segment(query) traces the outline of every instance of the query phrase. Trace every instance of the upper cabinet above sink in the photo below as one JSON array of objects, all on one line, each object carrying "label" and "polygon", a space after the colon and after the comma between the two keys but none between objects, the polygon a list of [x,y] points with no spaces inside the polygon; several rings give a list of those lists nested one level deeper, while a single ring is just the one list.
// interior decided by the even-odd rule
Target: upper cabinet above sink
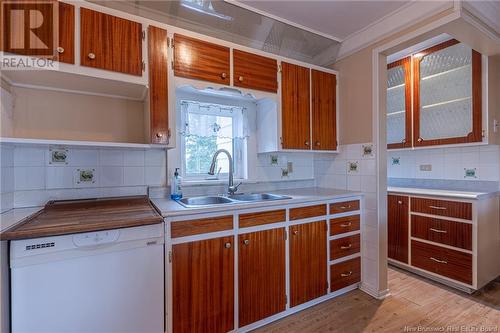
[{"label": "upper cabinet above sink", "polygon": [[234,86],[264,91],[273,93],[277,93],[278,87],[277,75],[278,73],[278,67],[277,60],[246,52],[235,49],[233,49],[233,56]]}]

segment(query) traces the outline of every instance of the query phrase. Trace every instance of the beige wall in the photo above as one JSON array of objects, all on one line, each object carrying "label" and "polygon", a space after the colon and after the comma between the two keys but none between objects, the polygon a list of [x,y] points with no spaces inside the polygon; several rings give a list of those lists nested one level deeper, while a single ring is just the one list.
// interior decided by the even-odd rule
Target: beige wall
[{"label": "beige wall", "polygon": [[94,141],[144,143],[144,102],[98,96],[16,87],[12,87],[11,91],[14,96],[13,127],[13,136],[24,138]]}]

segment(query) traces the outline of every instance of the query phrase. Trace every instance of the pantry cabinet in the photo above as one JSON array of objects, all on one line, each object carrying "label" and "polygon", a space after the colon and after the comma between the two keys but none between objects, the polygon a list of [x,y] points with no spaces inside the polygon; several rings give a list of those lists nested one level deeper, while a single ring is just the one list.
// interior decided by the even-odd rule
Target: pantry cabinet
[{"label": "pantry cabinet", "polygon": [[281,100],[281,117],[282,149],[300,149],[311,150],[310,106],[310,69],[305,67],[284,62],[282,62],[281,85],[282,83]]},{"label": "pantry cabinet", "polygon": [[81,65],[96,68],[138,76],[142,76],[143,65],[142,58],[142,25],[136,22],[81,7],[80,12],[80,47]]},{"label": "pantry cabinet", "polygon": [[176,76],[213,82],[226,85],[230,85],[230,48],[178,34],[174,34],[174,40],[173,44],[174,50],[174,75]]},{"label": "pantry cabinet", "polygon": [[277,75],[278,69],[277,61],[278,60],[234,49],[233,52],[233,58],[234,86],[238,87],[247,88],[269,92],[276,93],[278,89]]},{"label": "pantry cabinet", "polygon": [[409,197],[405,196],[392,195],[388,195],[388,257],[395,260],[405,263],[408,263],[409,219]]},{"label": "pantry cabinet", "polygon": [[312,150],[337,150],[337,145],[336,128],[337,124],[336,113],[336,75],[312,69],[311,74],[312,112]]},{"label": "pantry cabinet", "polygon": [[173,332],[192,332],[215,333],[232,331],[234,327],[234,254],[233,237],[223,237],[172,245],[172,276]]},{"label": "pantry cabinet", "polygon": [[150,128],[150,137],[151,143],[168,144],[170,136],[168,110],[168,39],[166,30],[152,26],[148,26],[148,49],[149,71],[149,106]]},{"label": "pantry cabinet", "polygon": [[286,281],[285,258],[285,228],[274,229],[243,234],[238,236],[238,279],[239,281],[238,294],[239,323],[240,327],[247,325],[278,313],[284,311],[286,307]]},{"label": "pantry cabinet", "polygon": [[328,287],[327,276],[327,228],[326,221],[321,221],[304,224],[294,225],[290,227],[290,240],[289,244],[290,262],[290,306],[293,307],[319,297],[327,294]]}]

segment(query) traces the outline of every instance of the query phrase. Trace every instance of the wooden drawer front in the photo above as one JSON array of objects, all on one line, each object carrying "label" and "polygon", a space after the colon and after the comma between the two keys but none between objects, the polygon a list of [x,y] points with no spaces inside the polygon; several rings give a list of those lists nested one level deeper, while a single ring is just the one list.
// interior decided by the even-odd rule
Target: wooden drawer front
[{"label": "wooden drawer front", "polygon": [[326,205],[324,204],[322,205],[307,206],[305,207],[291,208],[290,211],[290,220],[297,220],[314,217],[327,215],[326,214]]},{"label": "wooden drawer front", "polygon": [[337,214],[352,211],[356,211],[360,209],[360,201],[358,200],[352,200],[354,201],[339,202],[330,204],[330,214]]},{"label": "wooden drawer front", "polygon": [[224,46],[215,44],[178,34],[174,34],[174,75],[176,76],[213,82],[221,84],[229,85],[230,81],[230,49]]},{"label": "wooden drawer front", "polygon": [[433,245],[413,240],[412,242],[411,255],[411,264],[416,267],[468,284],[472,284],[472,255],[470,254]]},{"label": "wooden drawer front", "polygon": [[360,229],[360,215],[353,215],[351,216],[347,216],[330,220],[330,236],[336,235],[348,232],[356,231]]},{"label": "wooden drawer front", "polygon": [[360,257],[336,264],[330,266],[331,291],[335,291],[346,287],[355,283],[360,282],[361,270]]},{"label": "wooden drawer front", "polygon": [[209,218],[181,221],[171,223],[171,237],[174,238],[200,234],[220,231],[229,230],[233,228],[233,216],[228,215],[228,216],[215,217]]},{"label": "wooden drawer front", "polygon": [[411,231],[412,237],[419,238],[456,247],[465,249],[472,250],[472,224],[457,222],[421,216],[412,215],[412,222]]},{"label": "wooden drawer front", "polygon": [[472,220],[472,203],[450,201],[433,199],[419,198],[411,198],[411,211],[416,212],[450,217],[463,219]]},{"label": "wooden drawer front", "polygon": [[286,222],[286,209],[276,210],[271,211],[259,212],[244,214],[239,215],[239,227],[242,228],[255,226],[274,223],[282,222]]},{"label": "wooden drawer front", "polygon": [[254,89],[276,93],[278,88],[277,77],[277,60],[234,49],[233,52],[234,86]]},{"label": "wooden drawer front", "polygon": [[330,241],[330,260],[336,259],[350,255],[360,252],[360,234],[342,238]]}]

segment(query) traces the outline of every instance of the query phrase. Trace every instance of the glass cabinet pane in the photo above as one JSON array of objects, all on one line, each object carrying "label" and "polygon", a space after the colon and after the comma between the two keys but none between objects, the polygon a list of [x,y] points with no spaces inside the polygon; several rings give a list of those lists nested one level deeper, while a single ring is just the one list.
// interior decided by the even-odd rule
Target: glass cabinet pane
[{"label": "glass cabinet pane", "polygon": [[409,90],[411,84],[410,79],[410,58],[405,58],[388,65],[387,76],[387,142],[390,148],[403,148],[408,140],[407,117],[410,116],[406,113],[410,112],[406,98],[409,93],[408,88]]},{"label": "glass cabinet pane", "polygon": [[464,137],[471,133],[473,125],[472,108],[472,49],[464,44],[459,43],[428,54],[422,57],[419,64],[419,133],[422,140],[429,140]]}]

